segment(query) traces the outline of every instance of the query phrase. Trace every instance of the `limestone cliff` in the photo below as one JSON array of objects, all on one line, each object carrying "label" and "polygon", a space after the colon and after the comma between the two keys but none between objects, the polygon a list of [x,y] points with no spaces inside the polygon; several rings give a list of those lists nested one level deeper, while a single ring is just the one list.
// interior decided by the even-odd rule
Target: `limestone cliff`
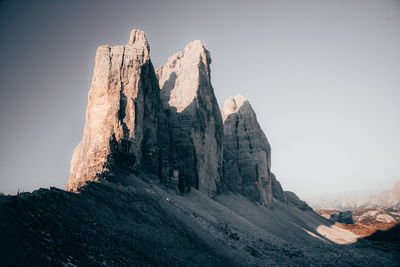
[{"label": "limestone cliff", "polygon": [[238,192],[252,200],[267,204],[271,202],[274,198],[286,203],[286,199],[281,186],[271,171],[271,148],[269,143],[257,120],[256,115],[247,99],[242,96],[235,97],[230,97],[225,103],[222,112],[224,128],[224,169],[223,167],[224,179],[232,191]]},{"label": "limestone cliff", "polygon": [[153,173],[161,174],[168,159],[168,146],[169,140],[166,120],[160,99],[158,82],[149,56],[150,48],[144,33],[138,30],[132,30],[127,46],[102,46],[97,49],[92,83],[89,93],[86,114],[86,122],[83,137],[79,145],[74,150],[70,171],[70,178],[66,186],[66,190],[75,190],[88,181],[98,180],[101,175],[121,166],[126,170],[132,168],[140,168]]},{"label": "limestone cliff", "polygon": [[107,175],[115,173],[140,170],[157,175],[163,182],[183,191],[188,190],[191,186],[213,197],[218,192],[227,188],[240,193],[252,200],[268,204],[273,198],[286,202],[286,198],[279,183],[271,172],[270,145],[259,125],[255,114],[249,102],[242,96],[228,99],[221,114],[210,79],[210,71],[211,57],[206,47],[201,41],[194,41],[187,45],[184,50],[171,56],[166,64],[155,71],[150,59],[150,48],[144,33],[134,29],[126,46],[102,46],[97,50],[92,84],[89,93],[85,127],[82,140],[75,150],[71,163],[71,174],[66,190],[75,190],[89,181],[95,181],[104,177],[122,179],[123,175]]},{"label": "limestone cliff", "polygon": [[211,196],[215,195],[222,172],[222,150],[223,128],[221,115],[210,79],[210,67],[211,59],[208,51],[203,43],[195,40],[185,47],[184,51],[171,56],[166,65],[159,67],[156,71],[159,81],[162,101],[168,116],[171,135],[173,155],[175,167],[179,172],[181,183],[188,184]]}]

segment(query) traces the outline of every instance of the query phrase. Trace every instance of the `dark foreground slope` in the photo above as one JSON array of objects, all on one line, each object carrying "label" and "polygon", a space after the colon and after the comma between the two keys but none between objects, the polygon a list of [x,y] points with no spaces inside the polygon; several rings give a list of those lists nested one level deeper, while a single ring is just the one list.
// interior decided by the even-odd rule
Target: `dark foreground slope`
[{"label": "dark foreground slope", "polygon": [[[306,211],[280,203],[267,207],[255,204],[236,194],[223,195],[214,200],[196,190],[184,196],[178,195],[174,191],[158,185],[157,179],[141,174],[141,180],[132,174],[125,180],[127,184],[117,184],[107,181],[90,183],[78,193],[67,192],[59,189],[41,189],[31,193],[24,193],[17,196],[0,196],[0,265],[9,266],[133,266],[153,265],[184,266],[305,265],[317,265],[321,264],[371,266],[382,265],[389,266],[398,264],[395,251],[372,249],[369,242],[362,240],[352,245],[337,245],[328,238],[335,235],[350,238],[345,230],[335,228],[329,222],[310,211]],[[325,231],[319,231],[325,227]]]},{"label": "dark foreground slope", "polygon": [[123,187],[108,183],[92,183],[82,189],[81,193],[73,193],[53,188],[49,190],[41,189],[29,194],[22,194],[8,198],[2,197],[0,212],[1,224],[0,236],[1,240],[1,251],[0,262],[6,266],[23,265],[52,266],[67,264],[80,266],[95,265],[113,266],[118,265],[185,265],[189,262],[195,265],[205,264],[218,265],[230,261],[206,244],[186,228],[180,221],[169,214],[161,207],[156,195],[152,194],[144,184],[133,180],[129,187]]}]

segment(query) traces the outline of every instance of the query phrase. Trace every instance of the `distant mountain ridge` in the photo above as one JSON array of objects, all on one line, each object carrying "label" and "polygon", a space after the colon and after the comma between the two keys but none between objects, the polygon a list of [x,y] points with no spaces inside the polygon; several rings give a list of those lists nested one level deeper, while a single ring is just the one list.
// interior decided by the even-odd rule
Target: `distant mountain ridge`
[{"label": "distant mountain ridge", "polygon": [[393,185],[392,190],[386,190],[378,194],[366,197],[343,197],[332,200],[322,199],[324,198],[316,199],[307,199],[307,202],[315,209],[329,209],[342,211],[369,208],[390,208],[400,210],[400,180]]}]

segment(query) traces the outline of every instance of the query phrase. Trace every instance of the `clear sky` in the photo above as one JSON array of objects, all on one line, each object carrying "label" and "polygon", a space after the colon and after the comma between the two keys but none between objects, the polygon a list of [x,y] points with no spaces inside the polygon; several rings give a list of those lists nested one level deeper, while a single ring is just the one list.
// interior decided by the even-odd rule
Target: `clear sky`
[{"label": "clear sky", "polygon": [[301,0],[245,1],[37,1],[2,0],[0,4],[0,78],[0,171],[0,192],[16,194],[17,190],[29,191],[42,187],[56,186],[62,188],[68,180],[70,159],[74,148],[80,141],[83,131],[88,93],[92,76],[96,48],[103,44],[118,45],[127,43],[131,28],[144,29],[150,43],[152,63],[157,67],[165,63],[170,55],[183,49],[190,40],[200,39],[207,44],[212,56],[212,81],[221,109],[226,98],[232,95],[243,94],[249,99],[272,146],[272,168],[284,189],[293,191],[302,197],[329,195],[342,195],[363,191],[375,192],[390,188],[400,177],[400,0]]}]

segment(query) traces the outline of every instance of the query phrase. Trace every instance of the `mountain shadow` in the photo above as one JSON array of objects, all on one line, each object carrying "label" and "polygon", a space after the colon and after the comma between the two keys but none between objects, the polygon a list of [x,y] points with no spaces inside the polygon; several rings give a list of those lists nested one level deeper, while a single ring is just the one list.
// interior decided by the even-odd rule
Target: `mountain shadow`
[{"label": "mountain shadow", "polygon": [[196,265],[221,266],[234,263],[225,255],[221,254],[198,237],[178,218],[169,213],[162,202],[148,187],[145,182],[131,176],[128,184],[121,185],[105,181],[99,182],[89,182],[79,190],[78,194],[54,188],[37,190],[32,193],[24,193],[14,196],[0,196],[0,261],[2,266],[39,266],[149,266]]},{"label": "mountain shadow", "polygon": [[[374,233],[371,235],[364,238],[364,239],[373,241],[392,242],[398,242],[399,245],[400,243],[400,223],[386,230],[378,230]],[[400,249],[400,244],[399,247]]]}]

